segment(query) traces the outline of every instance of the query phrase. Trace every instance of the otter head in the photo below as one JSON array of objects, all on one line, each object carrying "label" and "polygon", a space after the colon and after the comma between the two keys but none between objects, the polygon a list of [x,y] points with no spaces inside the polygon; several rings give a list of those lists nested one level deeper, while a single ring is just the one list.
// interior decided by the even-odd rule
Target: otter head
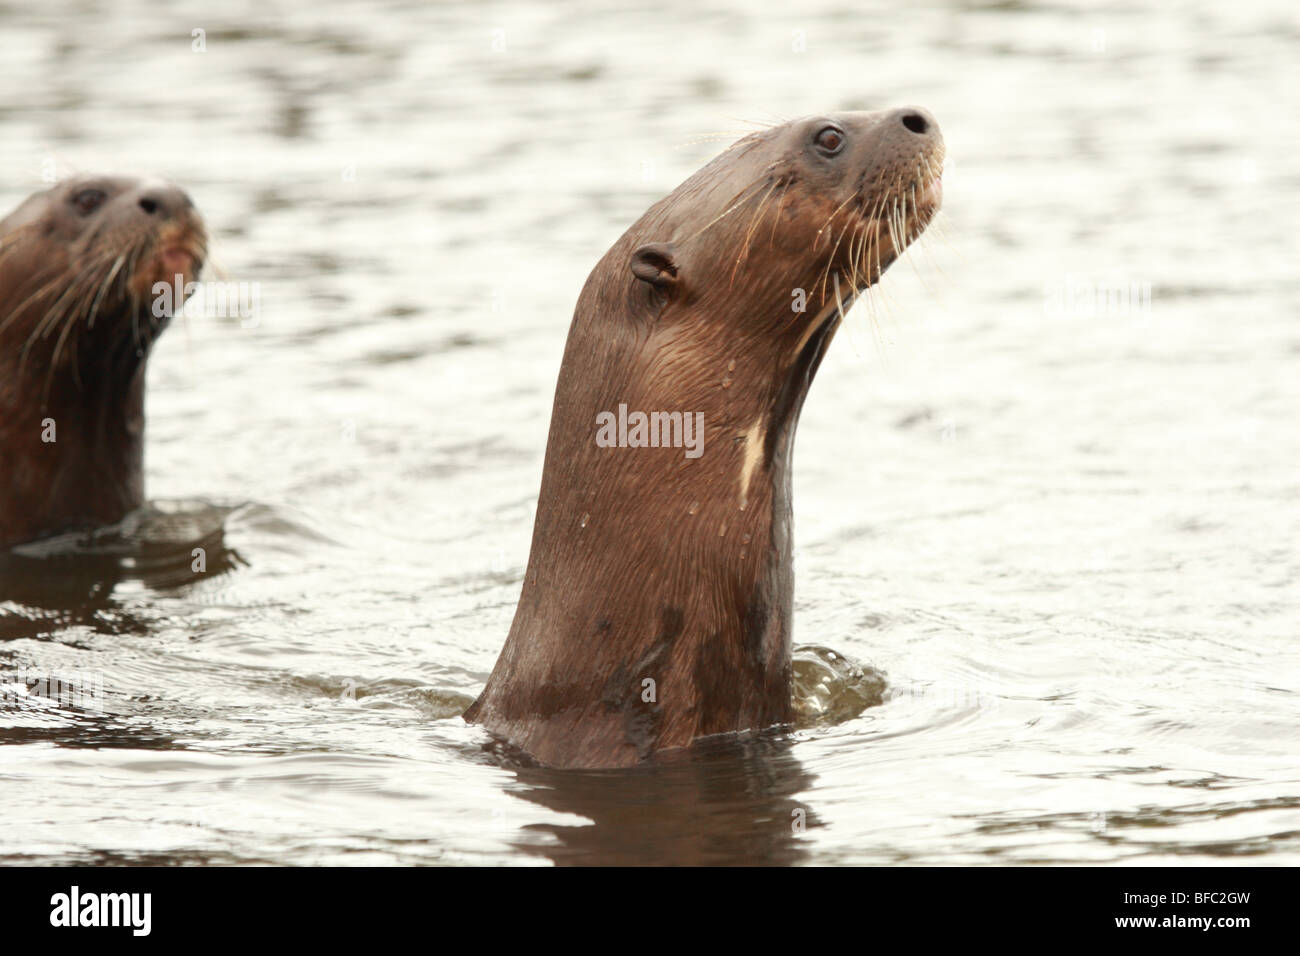
[{"label": "otter head", "polygon": [[154,340],[168,322],[172,310],[157,308],[155,286],[159,283],[182,288],[199,274],[206,251],[206,237],[202,222],[187,194],[174,185],[115,177],[82,177],[66,180],[30,197],[0,224],[0,362],[16,371],[44,374],[42,401],[48,398],[55,369],[97,377],[97,372],[113,371],[128,377],[146,356]]},{"label": "otter head", "polygon": [[[940,207],[944,142],[935,119],[925,109],[909,107],[886,111],[841,113],[792,121],[741,139],[644,215],[615,251],[627,256],[633,320],[641,325],[627,356],[650,377],[661,376],[676,390],[685,377],[717,378],[716,372],[694,362],[719,350],[701,347],[706,340],[726,344],[730,393],[724,415],[749,415],[770,455],[793,426],[811,378],[845,311],[926,228]],[[587,290],[609,301],[616,290]],[[753,398],[747,408],[737,394]]]},{"label": "otter head", "polygon": [[63,530],[115,522],[143,501],[142,472],[143,393],[145,364],[152,345],[183,300],[185,285],[197,277],[207,250],[203,223],[186,192],[171,184],[118,177],[76,177],[31,196],[0,223],[0,460],[6,462],[0,480],[0,546]]},{"label": "otter head", "polygon": [[626,257],[628,273],[607,275],[583,292],[597,303],[598,332],[614,342],[631,375],[661,401],[688,401],[718,421],[761,440],[768,460],[792,428],[814,372],[845,311],[926,228],[941,206],[944,142],[936,121],[925,109],[910,107],[886,111],[840,113],[797,120],[750,135],[732,146],[645,214],[606,258]]},{"label": "otter head", "polygon": [[484,693],[466,715],[545,763],[563,766],[625,766],[707,735],[782,725],[792,719],[790,641],[793,598],[790,460],[795,425],[810,382],[844,310],[924,229],[939,206],[943,142],[934,119],[921,109],[801,119],[751,135],[731,147],[646,212],[608,252],[586,282],[574,317],[557,388],[532,548],[514,625]]},{"label": "otter head", "polygon": [[[629,251],[630,274],[652,292],[651,309],[661,323],[687,316],[707,322],[712,315],[730,321],[726,308],[708,308],[730,297],[754,308],[753,319],[742,331],[775,344],[806,341],[812,327],[847,308],[922,233],[940,207],[944,143],[935,119],[924,109],[912,107],[888,111],[842,113],[796,120],[741,139],[649,212],[633,231],[650,240]],[[673,301],[706,305],[697,313],[672,310]]]}]

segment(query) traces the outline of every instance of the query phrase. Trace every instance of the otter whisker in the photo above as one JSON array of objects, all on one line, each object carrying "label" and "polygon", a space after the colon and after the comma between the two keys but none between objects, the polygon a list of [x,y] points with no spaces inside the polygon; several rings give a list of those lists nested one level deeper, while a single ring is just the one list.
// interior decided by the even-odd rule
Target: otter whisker
[{"label": "otter whisker", "polygon": [[[43,408],[48,402],[49,392],[64,344],[68,341],[68,337],[77,324],[83,312],[83,305],[97,287],[93,274],[108,260],[108,256],[101,256],[78,275],[60,301],[66,298],[68,303],[61,313],[55,313],[58,301],[42,320],[29,343],[34,339],[36,332],[44,328],[39,337],[45,339],[56,327],[60,329],[46,375],[42,395]],[[73,362],[73,371],[76,384],[81,387],[79,371]],[[23,356],[25,362],[26,347]]]},{"label": "otter whisker", "polygon": [[[140,332],[139,319],[140,305],[139,296],[133,285],[129,281],[126,287],[128,308],[131,319],[132,340],[137,352],[143,351],[143,342]],[[132,277],[136,275],[139,261],[145,250],[150,245],[145,240],[127,251],[127,265],[124,275]]]},{"label": "otter whisker", "polygon": [[[889,299],[888,294],[883,285],[879,282],[879,278],[883,275],[884,267],[881,258],[881,243],[878,239],[874,246],[876,261],[876,270],[877,282],[875,287],[878,291],[878,297],[884,310],[891,308],[891,303]],[[881,223],[886,223],[887,217],[882,211]]]},{"label": "otter whisker", "polygon": [[[883,332],[880,323],[880,314],[883,308],[887,307],[880,282],[883,272],[883,265],[881,261],[881,247],[886,226],[884,205],[886,196],[881,195],[872,211],[871,219],[873,227],[870,245],[866,250],[868,275],[874,277],[869,284],[871,308],[870,317],[874,341],[879,352],[882,345]],[[872,269],[872,261],[874,257],[874,273]]]},{"label": "otter whisker", "polygon": [[873,277],[870,267],[870,252],[878,246],[880,238],[880,218],[885,197],[878,194],[875,202],[866,218],[870,233],[869,238],[870,245],[864,251],[867,257],[865,274],[869,285],[879,280],[879,272]]},{"label": "otter whisker", "polygon": [[841,229],[834,246],[831,251],[827,261],[827,268],[822,280],[822,296],[821,301],[825,303],[825,289],[826,277],[830,272],[834,262],[836,253],[842,241],[845,234],[851,226],[852,222],[846,222]]},{"label": "otter whisker", "polygon": [[833,275],[833,282],[836,305],[837,305],[837,317],[835,321],[843,321],[844,317],[844,306],[840,291],[839,278],[839,272],[837,269]]},{"label": "otter whisker", "polygon": [[773,248],[776,234],[781,221],[781,214],[783,210],[791,179],[786,179],[782,189],[781,197],[775,215],[772,229],[769,240],[769,249]]},{"label": "otter whisker", "polygon": [[[820,244],[822,235],[828,227],[832,227],[834,218],[842,209],[857,197],[851,195],[829,213],[825,222],[815,235],[813,242],[814,249]],[[815,281],[814,285],[820,284],[821,290],[819,302],[824,305],[826,300],[826,281],[833,263],[835,252],[839,244],[837,240],[829,255],[819,283]],[[840,234],[841,239],[843,234],[843,228]]]},{"label": "otter whisker", "polygon": [[[65,301],[70,303],[73,298],[80,290],[83,282],[103,265],[104,259],[100,257],[81,269],[67,285],[62,294],[52,303],[28,337],[26,345],[30,345],[37,340],[46,338],[49,332],[61,322],[63,317],[60,307]],[[63,277],[57,276],[40,289],[41,293],[48,290]],[[20,307],[20,311],[36,296],[32,295]]]},{"label": "otter whisker", "polygon": [[[97,304],[102,296],[103,291],[111,280],[113,272],[110,272],[106,280],[97,281],[89,280],[83,283],[85,290],[76,301],[70,304],[51,362],[51,369],[57,365],[64,341],[81,317],[87,314],[87,303],[92,301]],[[82,387],[79,365],[77,361],[77,339],[73,337],[69,360],[77,387]],[[91,312],[87,324],[87,329],[93,327],[95,313]],[[119,264],[122,258],[118,256]]]},{"label": "otter whisker", "polygon": [[917,236],[912,232],[920,217],[914,212],[919,208],[916,196],[916,186],[914,182],[910,188],[913,212],[909,214],[907,210],[907,195],[905,194],[903,199],[908,233],[906,246],[904,251],[907,259],[923,286],[929,291],[924,278],[917,266],[916,262],[911,253],[911,247]]},{"label": "otter whisker", "polygon": [[114,278],[125,261],[125,253],[117,257],[115,263],[99,287],[99,291],[92,304],[88,318],[87,328],[93,328],[99,308]]},{"label": "otter whisker", "polygon": [[865,227],[859,222],[854,225],[854,232],[848,250],[848,255],[850,271],[850,284],[855,292],[860,289],[859,264],[859,255],[861,243],[865,241]]},{"label": "otter whisker", "polygon": [[686,237],[686,241],[690,241],[702,235],[713,226],[721,221],[751,198],[750,190],[757,186],[761,186],[769,181],[769,173],[773,167],[769,166],[761,175],[744,187],[736,194],[731,203],[725,210],[690,236]]},{"label": "otter whisker", "polygon": [[741,264],[747,257],[755,228],[758,224],[762,213],[772,193],[777,186],[774,180],[751,218],[751,222],[747,230],[745,239],[740,253],[733,268],[729,282],[729,288],[734,285],[734,281]]},{"label": "otter whisker", "polygon": [[689,139],[671,148],[678,150],[697,145],[714,142],[726,138],[730,139],[730,145],[735,145],[739,141],[732,138],[737,136],[744,137],[752,134],[756,130],[750,129],[737,129],[733,130],[721,130],[709,133],[700,133]]},{"label": "otter whisker", "polygon": [[893,253],[896,258],[899,242],[896,230],[896,218],[897,204],[896,199],[891,199],[891,205],[886,214],[885,219]]},{"label": "otter whisker", "polygon": [[[51,276],[45,283],[40,286],[17,306],[11,309],[9,314],[0,325],[0,333],[20,315],[25,312],[26,308],[48,292],[68,281],[65,275],[56,273]],[[95,267],[92,262],[83,272]],[[72,281],[76,281],[80,273]]]},{"label": "otter whisker", "polygon": [[857,197],[851,195],[829,213],[824,224],[815,234],[814,245],[819,242],[822,234],[826,229],[831,226],[834,218],[842,209]]}]

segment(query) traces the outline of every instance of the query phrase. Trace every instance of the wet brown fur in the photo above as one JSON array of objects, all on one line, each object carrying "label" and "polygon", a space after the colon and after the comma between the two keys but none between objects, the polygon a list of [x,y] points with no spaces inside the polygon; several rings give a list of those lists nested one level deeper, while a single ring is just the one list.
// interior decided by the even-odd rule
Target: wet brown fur
[{"label": "wet brown fur", "polygon": [[[901,110],[800,120],[750,135],[719,156],[644,214],[599,262],[582,290],[570,329],[554,403],[532,547],[517,612],[505,646],[482,695],[465,715],[545,765],[574,767],[627,766],[708,735],[787,724],[792,719],[790,649],[793,588],[790,470],[795,427],[806,392],[845,309],[926,225],[936,208],[919,208],[915,198],[938,178],[943,140],[895,130]],[[704,413],[704,454],[689,460],[680,448],[601,448],[595,444],[596,415],[624,403],[632,410]],[[813,137],[832,122],[849,137],[839,163],[818,153]],[[807,311],[792,312],[794,289],[806,290]],[[654,680],[655,701],[643,700],[646,679]],[[755,462],[743,494],[746,460]]]},{"label": "wet brown fur", "polygon": [[[163,249],[182,248],[192,257],[183,278],[193,280],[207,251],[202,221],[183,192],[167,185],[111,177],[78,177],[33,195],[0,223],[0,549],[60,532],[112,524],[143,503],[144,386],[147,355],[168,319],[153,316],[151,291],[155,281],[170,281],[161,258]],[[103,192],[105,199],[87,214],[72,200],[88,190]]]}]

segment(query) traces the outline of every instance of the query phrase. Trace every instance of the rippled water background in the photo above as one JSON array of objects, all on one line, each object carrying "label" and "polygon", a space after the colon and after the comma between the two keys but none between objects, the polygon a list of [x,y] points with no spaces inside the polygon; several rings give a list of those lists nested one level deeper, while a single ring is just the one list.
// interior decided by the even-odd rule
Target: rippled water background
[{"label": "rippled water background", "polygon": [[[0,670],[10,682],[0,715],[0,861],[13,862],[533,863],[537,862],[1300,863],[1299,437],[1299,15],[1291,3],[896,4],[703,2],[646,5],[411,3],[169,5],[129,2],[0,4],[0,201],[12,208],[50,167],[163,173],[186,185],[207,217],[226,273],[262,290],[257,326],[196,317],[168,332],[151,361],[147,471],[150,498],[222,504],[230,569],[178,588],[138,574],[75,599],[0,604]],[[746,130],[808,113],[910,104],[930,107],[947,136],[946,215],[884,280],[874,310],[859,304],[823,366],[804,411],[796,455],[797,642],[826,644],[888,673],[889,701],[839,726],[700,751],[646,772],[568,775],[500,767],[457,715],[482,686],[508,629],[527,552],[554,382],[576,294],[598,257],[647,206]],[[21,674],[78,675],[103,691],[89,707],[24,694]],[[1097,307],[1087,289],[1135,291]]]}]

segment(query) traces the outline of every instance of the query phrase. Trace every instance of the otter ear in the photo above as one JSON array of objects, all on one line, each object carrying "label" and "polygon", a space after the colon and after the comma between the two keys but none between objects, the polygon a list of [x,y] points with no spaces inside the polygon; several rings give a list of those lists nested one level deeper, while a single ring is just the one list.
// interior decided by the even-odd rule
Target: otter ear
[{"label": "otter ear", "polygon": [[631,261],[631,270],[636,278],[649,284],[661,291],[666,291],[676,283],[678,270],[672,245],[667,243],[652,243],[640,247],[633,254]]}]

